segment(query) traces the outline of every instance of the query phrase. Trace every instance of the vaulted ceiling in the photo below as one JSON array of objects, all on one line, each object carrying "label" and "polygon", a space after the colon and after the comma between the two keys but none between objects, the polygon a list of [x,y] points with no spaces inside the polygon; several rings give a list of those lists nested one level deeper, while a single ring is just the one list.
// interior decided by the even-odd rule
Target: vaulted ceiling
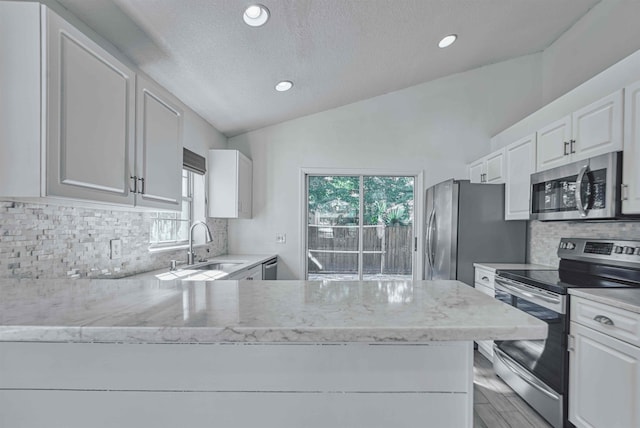
[{"label": "vaulted ceiling", "polygon": [[[231,136],[280,122],[369,98],[477,67],[544,50],[594,6],[599,0],[258,0],[270,10],[270,20],[262,27],[248,27],[241,17],[250,2],[235,0],[57,0],[60,4],[112,43],[150,76],[178,97],[224,134]],[[438,48],[437,42],[451,32],[460,36],[455,44],[445,49]],[[275,92],[274,87],[279,80],[292,80],[295,86],[288,92]]]}]

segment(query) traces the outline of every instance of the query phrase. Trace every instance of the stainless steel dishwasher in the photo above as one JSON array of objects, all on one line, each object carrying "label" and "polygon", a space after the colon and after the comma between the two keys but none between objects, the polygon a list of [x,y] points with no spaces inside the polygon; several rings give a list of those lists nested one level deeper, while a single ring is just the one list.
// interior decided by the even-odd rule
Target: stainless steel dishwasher
[{"label": "stainless steel dishwasher", "polygon": [[262,280],[277,280],[277,256],[267,261],[262,264]]}]

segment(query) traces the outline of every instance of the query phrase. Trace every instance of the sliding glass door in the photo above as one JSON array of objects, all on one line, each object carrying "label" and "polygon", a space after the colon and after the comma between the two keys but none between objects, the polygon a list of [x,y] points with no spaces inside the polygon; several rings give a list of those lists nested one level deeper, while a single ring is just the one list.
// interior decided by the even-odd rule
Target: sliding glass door
[{"label": "sliding glass door", "polygon": [[414,209],[414,189],[415,177],[411,176],[320,175],[306,175],[306,211],[307,215],[306,236],[307,278],[313,280],[345,280],[412,279],[413,271],[414,231],[413,225]]}]

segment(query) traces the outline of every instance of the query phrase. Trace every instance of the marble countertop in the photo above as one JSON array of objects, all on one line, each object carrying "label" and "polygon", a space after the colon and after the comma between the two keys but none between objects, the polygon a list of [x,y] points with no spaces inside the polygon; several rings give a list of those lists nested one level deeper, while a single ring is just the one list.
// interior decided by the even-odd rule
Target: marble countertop
[{"label": "marble countertop", "polygon": [[[188,280],[204,281],[224,279],[235,273],[242,271],[263,263],[278,256],[276,254],[266,255],[249,255],[245,254],[241,255],[228,254],[214,257],[204,262],[197,263],[191,266],[179,265],[177,270],[171,272],[168,267],[127,277],[129,279]],[[201,270],[195,268],[214,263],[228,263],[231,262],[240,262],[238,265],[226,270]]]},{"label": "marble countertop", "polygon": [[473,263],[474,267],[478,267],[487,269],[494,272],[494,273],[498,270],[557,270],[557,267],[535,264],[509,263],[488,263],[480,262],[478,263]]},{"label": "marble countertop", "polygon": [[605,304],[637,313],[640,313],[640,288],[599,288],[595,289],[581,288],[569,288],[569,294],[584,298]]},{"label": "marble countertop", "polygon": [[436,340],[533,339],[546,337],[547,327],[545,323],[457,281],[384,281],[356,282],[286,281],[202,281],[116,280],[23,280],[0,280],[0,341],[106,342],[125,343],[298,342],[418,342]]}]

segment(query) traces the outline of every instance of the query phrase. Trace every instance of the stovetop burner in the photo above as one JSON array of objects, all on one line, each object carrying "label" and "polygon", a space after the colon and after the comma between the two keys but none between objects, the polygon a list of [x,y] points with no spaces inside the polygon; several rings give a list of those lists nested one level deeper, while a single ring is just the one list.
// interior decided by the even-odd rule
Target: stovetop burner
[{"label": "stovetop burner", "polygon": [[606,278],[557,270],[501,270],[497,273],[503,277],[528,284],[534,286],[560,294],[568,294],[568,288],[602,288],[611,287],[618,288],[640,286],[640,285],[616,281]]},{"label": "stovetop burner", "polygon": [[609,288],[640,287],[640,241],[630,241],[576,238],[562,238],[559,245],[558,254],[561,258],[559,270],[499,270],[497,275],[560,294],[568,294],[568,288]]}]

